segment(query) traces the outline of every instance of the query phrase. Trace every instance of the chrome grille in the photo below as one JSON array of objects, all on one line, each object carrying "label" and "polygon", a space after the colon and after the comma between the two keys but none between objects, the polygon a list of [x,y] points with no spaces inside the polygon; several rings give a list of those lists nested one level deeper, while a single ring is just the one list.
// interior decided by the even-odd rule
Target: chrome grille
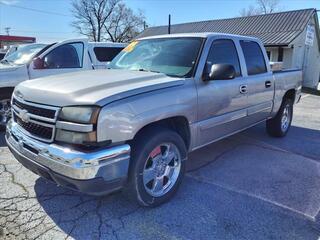
[{"label": "chrome grille", "polygon": [[55,125],[59,111],[58,107],[47,106],[45,105],[28,102],[14,96],[12,102],[13,120],[18,124],[21,131],[30,136],[36,139],[47,142],[51,142],[54,140],[55,130]]},{"label": "chrome grille", "polygon": [[15,98],[14,97],[12,104],[18,107],[18,108],[27,110],[29,113],[43,117],[49,118],[54,120],[56,111],[51,109],[46,109],[41,107],[37,107],[29,105],[26,104],[20,101],[19,101]]}]

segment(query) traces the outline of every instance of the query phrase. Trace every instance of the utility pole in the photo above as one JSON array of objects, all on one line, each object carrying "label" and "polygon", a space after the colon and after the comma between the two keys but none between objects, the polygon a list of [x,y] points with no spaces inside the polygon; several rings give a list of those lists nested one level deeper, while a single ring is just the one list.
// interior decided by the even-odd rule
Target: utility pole
[{"label": "utility pole", "polygon": [[171,34],[171,14],[169,14],[168,25],[168,34]]},{"label": "utility pole", "polygon": [[10,29],[12,28],[9,27],[5,27],[5,31],[7,35],[11,35],[8,33],[10,33]]}]

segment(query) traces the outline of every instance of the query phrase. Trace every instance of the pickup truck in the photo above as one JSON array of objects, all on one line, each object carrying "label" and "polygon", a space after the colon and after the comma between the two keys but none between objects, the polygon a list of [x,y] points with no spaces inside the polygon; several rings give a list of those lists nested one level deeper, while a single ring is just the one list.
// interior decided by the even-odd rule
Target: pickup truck
[{"label": "pickup truck", "polygon": [[49,77],[19,84],[15,89],[12,100],[13,119],[7,124],[6,141],[13,154],[20,163],[35,173],[59,185],[89,194],[100,195],[121,189],[128,196],[144,206],[156,206],[170,199],[177,190],[184,174],[188,153],[223,138],[265,121],[267,132],[273,137],[284,137],[289,130],[293,114],[293,105],[300,100],[302,73],[299,69],[273,73],[270,68],[266,52],[260,40],[255,38],[215,33],[196,33],[166,35],[140,39],[131,42],[109,65],[111,69],[79,72]]},{"label": "pickup truck", "polygon": [[50,44],[42,44],[38,43],[12,47],[2,61],[0,61],[0,128],[5,129],[5,125],[10,115],[10,99],[15,86],[22,81],[58,74],[91,69],[107,68],[107,63],[111,61],[127,44],[121,43],[99,42],[88,42],[88,40],[82,39],[72,39],[56,43]]}]

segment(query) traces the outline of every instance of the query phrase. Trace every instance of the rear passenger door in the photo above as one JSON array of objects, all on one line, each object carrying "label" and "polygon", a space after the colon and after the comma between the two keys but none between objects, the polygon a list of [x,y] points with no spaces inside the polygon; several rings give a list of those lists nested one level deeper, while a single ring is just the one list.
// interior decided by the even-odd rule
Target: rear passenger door
[{"label": "rear passenger door", "polygon": [[252,124],[260,121],[265,119],[269,116],[272,109],[273,104],[274,90],[274,84],[275,86],[273,75],[270,69],[267,65],[266,59],[261,48],[260,44],[254,41],[241,40],[240,43],[246,65],[247,73],[247,84],[248,106],[248,123]]}]

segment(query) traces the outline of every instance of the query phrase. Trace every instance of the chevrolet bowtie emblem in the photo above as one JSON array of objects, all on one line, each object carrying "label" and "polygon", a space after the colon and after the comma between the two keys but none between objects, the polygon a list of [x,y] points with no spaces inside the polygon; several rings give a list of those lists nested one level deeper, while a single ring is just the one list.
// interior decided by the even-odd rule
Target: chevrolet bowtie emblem
[{"label": "chevrolet bowtie emblem", "polygon": [[30,121],[30,117],[27,111],[28,110],[21,110],[19,115],[22,121],[28,123]]}]

